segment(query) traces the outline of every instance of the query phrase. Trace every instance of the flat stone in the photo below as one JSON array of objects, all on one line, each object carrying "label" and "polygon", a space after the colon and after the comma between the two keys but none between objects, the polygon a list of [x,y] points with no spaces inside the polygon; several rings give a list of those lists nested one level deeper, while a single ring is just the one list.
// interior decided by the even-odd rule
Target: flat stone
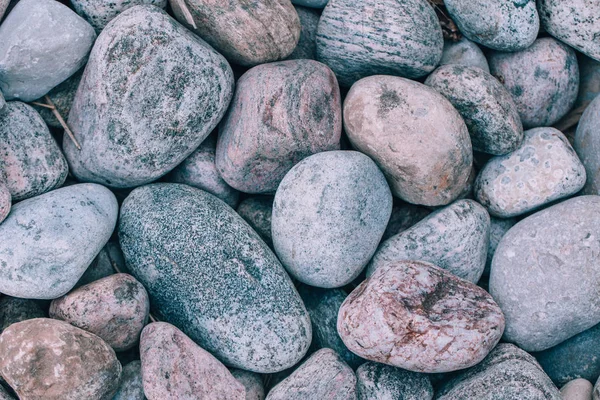
[{"label": "flat stone", "polygon": [[484,270],[483,276],[489,277],[489,275],[493,257],[495,253],[497,247],[502,238],[510,228],[512,228],[518,221],[514,218],[506,218],[508,219],[492,217],[490,219],[490,237],[487,254],[486,261],[486,266]]},{"label": "flat stone", "polygon": [[112,0],[110,3],[103,0],[72,0],[71,4],[76,12],[90,23],[99,34],[108,23],[123,11],[134,6],[146,4],[156,6],[164,9],[167,4],[167,0]]},{"label": "flat stone", "polygon": [[325,63],[335,72],[341,86],[351,87],[356,81],[371,75],[391,75],[416,78],[429,74],[437,65],[442,55],[443,45],[442,30],[434,10],[426,0],[407,0],[400,2],[393,0],[366,0],[358,2],[351,0],[330,0],[323,12],[318,26],[316,39],[318,60]]},{"label": "flat stone", "polygon": [[583,189],[583,194],[600,194],[600,99],[600,95],[596,99],[589,104],[582,116],[577,127],[573,146],[582,163],[585,167],[587,178],[586,183]]},{"label": "flat stone", "polygon": [[7,217],[10,211],[12,202],[11,197],[10,191],[6,183],[4,176],[3,171],[0,171],[0,223]]},{"label": "flat stone", "polygon": [[572,107],[577,97],[579,82],[579,70],[575,52],[567,46],[551,38],[539,38],[531,46],[524,50],[510,53],[504,52],[490,52],[488,58],[491,74],[504,84],[513,97],[524,127],[528,129],[537,127],[550,126],[561,119]]},{"label": "flat stone", "polygon": [[410,400],[429,400],[433,399],[434,392],[429,377],[425,374],[408,371],[398,368],[374,362],[366,362],[359,367],[356,372],[357,382],[357,400],[370,400],[374,399],[383,400],[391,400],[395,399]]},{"label": "flat stone", "polygon": [[592,398],[593,385],[588,381],[584,379],[577,379],[570,382],[563,386],[560,390],[563,400],[591,400]]},{"label": "flat stone", "polygon": [[195,27],[190,26],[184,12],[180,8],[177,2],[171,1],[171,7],[177,19],[205,40],[232,62],[245,66],[252,66],[283,59],[292,53],[298,42],[300,34],[300,24],[298,16],[289,0],[233,0],[225,2],[216,2],[212,0],[186,0],[185,3],[195,23]]},{"label": "flat stone", "polygon": [[340,357],[336,352],[330,349],[323,349],[318,351],[302,364],[287,378],[282,381],[269,392],[266,398],[268,400],[291,400],[314,399],[343,400],[356,400],[356,378],[353,371]]},{"label": "flat stone", "polygon": [[600,252],[600,203],[600,196],[580,196],[562,202],[531,215],[514,226],[502,239],[496,250],[491,269],[489,289],[491,294],[500,306],[506,318],[505,339],[528,351],[541,351],[552,347],[600,322],[600,299],[595,295],[600,279],[600,268],[594,255]]},{"label": "flat stone", "polygon": [[385,231],[382,237],[381,241],[384,241],[410,228],[427,216],[432,212],[427,208],[406,203],[401,202],[393,205],[391,216]]},{"label": "flat stone", "polygon": [[514,217],[537,209],[556,200],[570,196],[578,192],[584,185],[586,181],[586,171],[566,137],[557,129],[547,127],[528,130],[520,147],[508,155],[493,157],[480,172],[475,183],[475,198],[494,216],[503,218]]},{"label": "flat stone", "polygon": [[452,274],[430,263],[422,261],[398,261],[382,265],[350,294],[341,306],[338,318],[338,333],[348,348],[356,354],[366,359],[418,372],[448,372],[470,367],[480,362],[499,341],[504,329],[504,317],[501,310],[489,294],[479,287]]},{"label": "flat stone", "polygon": [[329,1],[330,0],[292,0],[293,4],[301,6],[317,8],[321,8],[321,9],[325,7]]},{"label": "flat stone", "polygon": [[173,325],[161,321],[147,325],[141,334],[140,349],[142,375],[144,392],[149,399],[189,399],[244,400],[245,396],[244,386],[233,377],[226,367],[208,352],[199,346]]},{"label": "flat stone", "polygon": [[236,369],[230,370],[230,371],[234,378],[244,386],[245,390],[245,400],[265,400],[265,392],[261,376],[258,374],[252,372]]},{"label": "flat stone", "polygon": [[488,73],[490,72],[487,60],[484,54],[477,44],[463,37],[459,41],[453,42],[455,41],[445,40],[442,56],[439,65],[460,65],[480,68],[484,71]]},{"label": "flat stone", "polygon": [[397,77],[387,76],[373,76],[356,83],[349,92],[344,103],[344,128],[354,148],[370,156],[379,166],[387,177],[394,195],[410,203],[432,206],[448,204],[460,195],[466,185],[472,166],[472,149],[468,131],[463,119],[449,101],[436,91],[420,83]]},{"label": "flat stone", "polygon": [[98,38],[92,51],[69,115],[68,124],[82,147],[79,151],[66,134],[63,140],[63,147],[72,172],[79,180],[96,182],[115,188],[133,187],[150,182],[164,175],[180,163],[196,149],[215,127],[225,112],[233,92],[233,74],[225,59],[199,38],[177,23],[162,10],[153,6],[134,6],[117,16]]},{"label": "flat stone", "polygon": [[111,399],[118,387],[122,368],[111,348],[97,336],[63,322],[51,319],[39,318],[16,323],[5,330],[0,337],[0,352],[3,356],[0,360],[0,372],[21,399],[69,400],[92,399]]},{"label": "flat stone", "polygon": [[54,0],[20,0],[0,26],[0,89],[7,100],[16,99],[27,101],[38,99],[72,75],[85,64],[89,52],[96,38],[94,30],[87,22],[66,6]]},{"label": "flat stone", "polygon": [[[84,68],[82,68],[69,78],[51,90],[47,95],[50,99],[63,119],[67,119],[79,85],[83,74]],[[63,127],[58,120],[51,109],[44,107],[32,104],[33,108],[37,111],[49,127],[58,129],[62,129]],[[42,98],[36,100],[36,102],[44,104],[48,103],[43,96]]]},{"label": "flat stone", "polygon": [[392,237],[381,244],[372,259],[367,270],[367,276],[371,276],[379,268],[391,262],[406,260],[420,260],[432,263],[463,279],[476,284],[484,271],[489,241],[490,223],[490,217],[484,208],[476,202],[471,200],[460,200],[431,214],[410,228]]},{"label": "flat stone", "polygon": [[129,363],[123,368],[118,389],[112,400],[146,400],[143,390],[143,385],[141,367],[141,361],[137,360]]},{"label": "flat stone", "polygon": [[339,149],[342,123],[340,92],[334,73],[325,65],[313,60],[290,60],[257,66],[248,71],[237,81],[235,94],[230,107],[220,126],[216,154],[216,165],[221,176],[231,186],[245,193],[274,193],[286,173],[301,160],[315,153]]},{"label": "flat stone", "polygon": [[5,296],[0,299],[0,333],[14,323],[36,318],[43,318],[47,316],[43,309],[41,304],[37,301],[29,299],[24,299],[7,296]]},{"label": "flat stone", "polygon": [[116,273],[116,267],[120,271],[127,271],[122,253],[117,242],[108,242],[98,254],[74,287],[79,287],[96,281],[114,274]]},{"label": "flat stone", "polygon": [[491,2],[462,0],[445,0],[444,4],[450,16],[464,36],[473,41],[492,49],[512,52],[525,49],[533,43],[538,34],[540,23],[535,0],[499,0]]},{"label": "flat stone", "polygon": [[274,197],[270,196],[255,196],[244,199],[239,205],[237,209],[237,213],[254,229],[265,242],[268,246],[272,247],[272,237],[271,230],[272,212]]},{"label": "flat stone", "polygon": [[299,40],[297,45],[293,52],[286,59],[309,59],[316,60],[316,38],[317,28],[320,17],[320,12],[312,8],[308,8],[299,6],[294,6],[299,18],[301,26],[301,31]]},{"label": "flat stone", "polygon": [[136,188],[122,204],[119,227],[119,239],[129,270],[148,290],[156,318],[178,325],[189,337],[229,366],[261,373],[277,372],[295,365],[306,353],[312,335],[309,316],[289,277],[271,250],[237,213],[215,197],[203,191],[182,184],[157,184]]},{"label": "flat stone", "polygon": [[57,144],[40,115],[29,105],[19,102],[9,102],[0,116],[0,163],[5,174],[6,183],[14,201],[20,200],[36,196],[61,186],[64,182],[68,173],[68,165]]}]

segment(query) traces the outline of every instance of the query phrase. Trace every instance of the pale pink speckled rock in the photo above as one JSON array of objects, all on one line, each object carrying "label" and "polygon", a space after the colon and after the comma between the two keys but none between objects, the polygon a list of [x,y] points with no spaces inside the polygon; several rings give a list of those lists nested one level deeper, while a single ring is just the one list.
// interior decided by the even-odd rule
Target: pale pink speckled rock
[{"label": "pale pink speckled rock", "polygon": [[467,368],[480,362],[499,341],[504,330],[505,321],[501,310],[489,294],[477,286],[427,262],[417,261],[399,261],[390,263],[381,267],[349,295],[340,308],[338,316],[338,333],[348,348],[363,358],[418,372],[446,372]]}]

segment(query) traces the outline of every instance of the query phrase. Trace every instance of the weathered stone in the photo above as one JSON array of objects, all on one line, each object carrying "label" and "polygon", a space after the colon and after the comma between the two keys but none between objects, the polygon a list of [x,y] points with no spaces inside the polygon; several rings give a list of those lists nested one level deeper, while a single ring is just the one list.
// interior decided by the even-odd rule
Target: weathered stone
[{"label": "weathered stone", "polygon": [[583,192],[586,194],[600,194],[600,95],[588,105],[578,124],[573,146],[585,168],[587,177]]},{"label": "weathered stone", "polygon": [[292,53],[286,59],[309,59],[316,60],[316,38],[317,28],[320,17],[320,12],[314,9],[297,6],[294,6],[295,9],[299,17],[301,28],[300,38],[296,47]]},{"label": "weathered stone", "polygon": [[10,191],[7,185],[6,186],[6,181],[2,170],[2,166],[0,166],[0,223],[7,217],[10,211],[12,202],[11,197]]},{"label": "weathered stone", "polygon": [[569,382],[560,389],[560,392],[563,400],[592,400],[592,395],[593,387],[591,383],[584,379],[577,379]]},{"label": "weathered stone", "polygon": [[3,112],[3,110],[6,105],[6,101],[3,95],[2,96],[2,92],[0,92],[0,112]]},{"label": "weathered stone", "polygon": [[228,365],[261,373],[271,373],[291,367],[301,359],[308,349],[312,333],[308,314],[290,279],[276,257],[253,230],[233,210],[220,200],[204,191],[180,184],[156,184],[135,189],[124,202],[121,211],[119,230],[120,242],[129,270],[147,289],[157,317],[181,327],[188,336]]},{"label": "weathered stone", "polygon": [[266,400],[291,400],[314,399],[343,400],[356,400],[356,378],[353,371],[340,357],[336,352],[330,349],[323,349],[318,351],[302,364],[289,376],[272,389],[267,396]]},{"label": "weathered stone", "polygon": [[579,70],[575,52],[567,46],[551,38],[540,38],[525,50],[510,53],[504,52],[491,52],[488,57],[491,74],[504,84],[513,97],[524,127],[531,128],[552,125],[563,117],[571,108],[576,100],[579,83]]},{"label": "weathered stone", "polygon": [[492,260],[499,242],[509,229],[517,223],[517,220],[514,218],[507,218],[509,219],[490,217],[490,237],[487,254],[486,261],[486,266],[484,270],[483,276],[489,277]]},{"label": "weathered stone", "polygon": [[0,0],[0,23],[8,6],[10,2],[10,0]]},{"label": "weathered stone", "polygon": [[314,60],[291,60],[261,65],[246,72],[237,82],[235,95],[228,111],[220,126],[216,154],[216,165],[221,176],[230,186],[247,193],[274,193],[286,173],[302,159],[316,153],[341,148],[339,144],[342,126],[341,103],[339,88],[334,73],[326,66]]},{"label": "weathered stone", "polygon": [[441,28],[437,17],[431,5],[425,0],[407,0],[400,2],[393,0],[366,0],[358,2],[351,0],[330,0],[323,12],[318,26],[316,39],[317,59],[326,64],[333,70],[342,86],[350,87],[355,82],[370,75],[395,75],[411,78],[418,78],[431,72],[439,62],[442,55],[443,39]]},{"label": "weathered stone", "polygon": [[31,101],[41,97],[72,75],[85,64],[89,52],[96,38],[94,30],[87,22],[66,6],[54,0],[20,0],[0,26],[0,88],[7,100],[16,99]]},{"label": "weathered stone", "polygon": [[531,215],[514,226],[502,239],[496,250],[490,274],[490,292],[506,316],[505,338],[527,351],[539,351],[547,349],[599,323],[600,319],[600,299],[595,294],[600,283],[600,269],[596,257],[600,250],[600,200],[600,196],[580,196],[562,202]]},{"label": "weathered stone", "polygon": [[391,216],[385,231],[382,237],[381,241],[384,241],[410,228],[432,212],[427,208],[406,203],[401,202],[393,206]]},{"label": "weathered stone", "polygon": [[[82,68],[69,78],[51,90],[47,95],[50,99],[62,117],[66,120],[68,116],[83,74],[84,68]],[[32,104],[33,108],[37,111],[49,127],[59,129],[63,128],[62,124],[58,120],[51,109],[44,107]],[[35,101],[46,105],[47,102],[45,98],[41,98]]]},{"label": "weathered stone", "polygon": [[488,73],[490,72],[487,60],[484,54],[478,45],[463,37],[459,41],[455,42],[448,40],[445,41],[442,56],[439,65],[460,65],[480,68],[484,71]]},{"label": "weathered stone", "polygon": [[144,393],[150,399],[187,399],[244,400],[245,396],[244,386],[233,377],[226,367],[208,352],[200,347],[173,325],[161,321],[147,325],[142,332],[140,344],[140,350]]},{"label": "weathered stone", "polygon": [[244,386],[245,390],[245,400],[265,400],[265,393],[263,384],[262,379],[260,375],[252,372],[236,369],[230,371],[234,378],[240,382]]},{"label": "weathered stone", "polygon": [[141,370],[141,361],[137,360],[129,363],[123,368],[118,389],[112,400],[145,400]]},{"label": "weathered stone", "polygon": [[118,271],[126,271],[125,262],[121,251],[117,242],[108,242],[98,254],[94,260],[79,280],[75,287],[79,287],[93,282],[114,274]]},{"label": "weathered stone", "polygon": [[24,299],[7,296],[0,299],[0,333],[14,323],[36,318],[42,318],[47,316],[38,301],[28,299]]},{"label": "weathered stone", "polygon": [[434,392],[428,375],[404,370],[394,367],[378,363],[370,362],[366,362],[358,368],[356,372],[357,382],[357,400],[392,400],[396,399],[409,400],[432,400]]},{"label": "weathered stone", "polygon": [[158,7],[165,8],[168,0],[113,0],[109,3],[104,0],[72,0],[71,3],[78,14],[89,22],[98,33],[113,19],[123,11],[136,5],[148,4]]},{"label": "weathered stone", "polygon": [[[0,385],[0,400],[15,400],[15,399],[4,387]],[[0,0],[0,7],[2,2],[1,0]],[[0,11],[0,19],[2,13]]]},{"label": "weathered stone", "polygon": [[6,183],[14,201],[30,198],[49,191],[62,185],[66,178],[68,171],[67,163],[57,144],[39,114],[30,106],[20,102],[9,102],[0,116],[0,164],[6,176]]},{"label": "weathered stone", "polygon": [[507,155],[492,158],[479,173],[475,185],[475,197],[494,216],[505,218],[517,216],[539,208],[551,202],[577,193],[584,185],[586,181],[586,171],[567,139],[561,132],[553,128],[548,127],[528,130],[520,147]]},{"label": "weathered stone", "polygon": [[39,318],[16,323],[5,330],[0,337],[0,352],[3,356],[0,360],[0,372],[21,399],[68,400],[79,400],[83,399],[98,400],[111,399],[117,389],[122,368],[112,349],[97,336],[63,322],[51,319]]},{"label": "weathered stone", "polygon": [[240,203],[237,209],[237,213],[251,226],[270,247],[272,247],[272,241],[271,226],[273,202],[274,198],[271,196],[257,196],[247,198]]},{"label": "weathered stone", "polygon": [[298,42],[301,28],[298,16],[289,0],[233,0],[225,2],[216,2],[212,0],[186,0],[185,3],[195,23],[195,27],[190,26],[186,14],[175,1],[171,0],[170,4],[177,19],[205,40],[231,61],[244,66],[252,66],[283,59],[291,54]]},{"label": "weathered stone", "polygon": [[376,270],[392,261],[411,260],[420,260],[430,262],[465,280],[475,283],[479,280],[484,270],[489,241],[490,217],[484,208],[476,202],[471,200],[460,200],[431,214],[410,228],[384,242],[379,248],[373,257],[367,269],[367,276],[371,276]]},{"label": "weathered stone", "polygon": [[0,277],[0,292],[14,297],[42,299],[53,299],[63,295],[72,289],[92,261],[111,236],[117,220],[118,206],[115,197],[108,189],[96,184],[79,184],[59,189],[23,201],[13,206],[11,213],[0,226],[0,263],[3,267]]},{"label": "weathered stone", "polygon": [[344,124],[347,135],[355,148],[373,158],[385,174],[395,195],[410,203],[434,206],[448,204],[460,195],[468,180],[472,165],[472,148],[466,125],[451,103],[436,91],[420,83],[401,78],[388,76],[373,76],[359,81],[351,88],[344,102]]},{"label": "weathered stone", "polygon": [[600,400],[600,378],[599,378],[594,385],[592,396],[592,399],[595,400]]},{"label": "weathered stone", "polygon": [[116,188],[133,187],[152,181],[167,173],[194,151],[215,127],[225,112],[233,93],[233,74],[225,59],[199,38],[177,23],[159,8],[147,5],[133,7],[120,14],[103,30],[95,44],[71,109],[68,122],[82,149],[78,150],[70,139],[65,135],[63,147],[73,174],[80,180],[97,182]]},{"label": "weathered stone", "polygon": [[324,8],[327,4],[329,0],[292,0],[293,4],[307,7],[320,8]]}]

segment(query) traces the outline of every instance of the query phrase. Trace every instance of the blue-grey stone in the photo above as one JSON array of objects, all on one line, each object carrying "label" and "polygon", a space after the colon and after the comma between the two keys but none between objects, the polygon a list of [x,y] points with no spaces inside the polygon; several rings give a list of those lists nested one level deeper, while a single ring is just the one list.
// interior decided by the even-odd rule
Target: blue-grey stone
[{"label": "blue-grey stone", "polygon": [[428,374],[414,372],[375,362],[366,362],[360,366],[356,372],[357,382],[357,400],[393,400],[397,399],[408,400],[432,400],[434,393]]},{"label": "blue-grey stone", "polygon": [[14,323],[21,322],[30,319],[39,318],[43,318],[47,316],[40,301],[36,300],[16,298],[17,297],[4,296],[0,301],[0,333]]},{"label": "blue-grey stone", "polygon": [[318,23],[320,18],[320,14],[318,10],[299,6],[295,6],[296,11],[300,20],[301,28],[300,38],[296,47],[294,50],[286,59],[316,59],[316,35]]},{"label": "blue-grey stone", "polygon": [[112,399],[113,400],[145,400],[145,396],[144,396],[141,369],[141,361],[137,360],[129,363],[123,367],[119,385],[117,391]]},{"label": "blue-grey stone", "polygon": [[[50,99],[63,119],[67,119],[73,102],[80,82],[83,74],[84,68],[82,68],[66,80],[51,90],[47,95]],[[63,127],[51,109],[33,104],[31,104],[44,120],[49,127],[58,129],[62,129]],[[41,98],[36,101],[38,103],[46,104],[47,102],[45,98]]]},{"label": "blue-grey stone", "polygon": [[478,45],[463,37],[459,41],[453,42],[455,41],[445,40],[442,57],[440,61],[440,65],[456,64],[466,66],[477,67],[489,73],[489,66],[486,57]]},{"label": "blue-grey stone", "polygon": [[307,7],[318,8],[324,8],[327,4],[329,0],[292,0],[292,3],[296,5]]},{"label": "blue-grey stone", "polygon": [[272,249],[271,219],[272,221],[273,196],[256,196],[246,198],[238,205],[237,212],[260,236],[265,241]]},{"label": "blue-grey stone", "polygon": [[585,168],[587,176],[586,183],[583,190],[584,194],[600,194],[600,94],[589,105],[584,112],[577,127],[573,146]]},{"label": "blue-grey stone", "polygon": [[76,12],[90,23],[98,33],[113,19],[123,11],[137,5],[147,4],[162,8],[166,8],[167,0],[113,0],[109,1],[103,0],[70,0]]},{"label": "blue-grey stone", "polygon": [[484,271],[483,276],[489,277],[492,260],[499,242],[509,229],[517,223],[517,220],[514,218],[506,218],[508,219],[492,217],[490,219],[490,237],[486,261],[486,266]]}]

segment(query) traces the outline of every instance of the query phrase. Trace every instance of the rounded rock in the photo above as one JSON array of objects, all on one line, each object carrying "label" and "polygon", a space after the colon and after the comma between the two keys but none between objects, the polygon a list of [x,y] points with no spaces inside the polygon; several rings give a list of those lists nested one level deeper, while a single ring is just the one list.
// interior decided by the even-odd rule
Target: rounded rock
[{"label": "rounded rock", "polygon": [[87,20],[98,33],[113,19],[123,11],[136,5],[147,4],[162,8],[166,8],[167,0],[112,0],[110,3],[103,0],[72,0],[71,3],[75,11],[82,17]]},{"label": "rounded rock", "polygon": [[143,383],[141,369],[141,361],[137,360],[129,363],[123,368],[118,389],[112,400],[145,400],[146,398],[143,391]]},{"label": "rounded rock", "polygon": [[294,6],[299,17],[301,28],[300,38],[296,47],[292,53],[287,58],[288,60],[297,59],[309,59],[316,60],[316,36],[317,28],[320,17],[320,13],[314,9],[297,6]]},{"label": "rounded rock", "polygon": [[12,202],[11,197],[10,191],[7,185],[3,176],[3,171],[0,170],[0,223],[7,217],[10,211]]},{"label": "rounded rock", "polygon": [[477,67],[488,73],[490,72],[487,60],[482,50],[473,42],[463,37],[459,41],[455,42],[448,40],[445,41],[443,52],[439,65],[460,65],[472,67]]},{"label": "rounded rock", "polygon": [[1,21],[8,6],[9,6],[10,0],[0,0],[0,23]]},{"label": "rounded rock", "polygon": [[244,386],[245,390],[245,400],[265,400],[265,393],[262,379],[260,375],[252,372],[236,369],[230,371],[234,378]]},{"label": "rounded rock", "polygon": [[600,94],[586,109],[581,118],[577,127],[573,146],[585,168],[587,177],[583,192],[586,194],[600,194],[600,103]]},{"label": "rounded rock", "polygon": [[260,236],[264,240],[266,244],[272,247],[272,236],[271,232],[272,214],[273,202],[274,198],[271,196],[256,196],[254,197],[249,197],[242,201],[237,208],[237,212]]},{"label": "rounded rock", "polygon": [[8,296],[4,296],[0,301],[0,333],[11,325],[20,322],[31,319],[46,317],[46,314],[42,308],[42,305],[37,301],[29,299],[22,299]]},{"label": "rounded rock", "polygon": [[590,382],[584,379],[576,379],[569,382],[562,387],[561,387],[560,391],[563,400],[590,400],[592,397],[593,386]]},{"label": "rounded rock", "polygon": [[357,382],[357,400],[391,400],[395,399],[410,400],[429,400],[433,399],[434,392],[429,377],[425,374],[418,373],[404,370],[383,364],[371,362],[366,362],[358,368],[356,372]]}]

